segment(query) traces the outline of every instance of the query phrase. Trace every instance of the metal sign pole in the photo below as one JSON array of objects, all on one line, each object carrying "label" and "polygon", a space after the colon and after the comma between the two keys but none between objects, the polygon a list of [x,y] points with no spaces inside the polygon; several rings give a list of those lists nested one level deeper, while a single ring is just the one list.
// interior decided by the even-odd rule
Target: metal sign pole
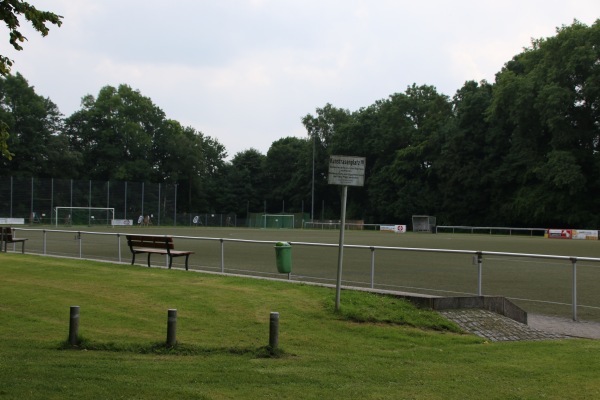
[{"label": "metal sign pole", "polygon": [[336,289],[335,312],[339,311],[340,307],[343,256],[344,238],[346,215],[347,191],[348,186],[364,186],[364,180],[366,161],[364,157],[341,156],[331,155],[329,163],[328,183],[342,186],[341,222],[340,231],[337,279]]},{"label": "metal sign pole", "polygon": [[346,208],[347,192],[348,186],[344,185],[342,188],[341,220],[339,243],[338,262],[336,293],[335,310],[339,312],[340,304],[342,275],[343,256],[344,238],[346,215]]}]

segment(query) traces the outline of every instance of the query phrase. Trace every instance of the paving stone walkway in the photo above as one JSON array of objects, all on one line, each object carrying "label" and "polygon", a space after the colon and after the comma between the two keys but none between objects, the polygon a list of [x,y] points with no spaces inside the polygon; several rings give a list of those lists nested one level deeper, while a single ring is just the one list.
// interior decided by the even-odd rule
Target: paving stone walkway
[{"label": "paving stone walkway", "polygon": [[560,332],[560,329],[551,329],[550,325],[545,329],[538,329],[487,310],[477,309],[459,309],[457,310],[449,310],[437,311],[442,315],[448,319],[456,323],[464,330],[494,342],[503,341],[526,341],[549,340],[572,338],[573,336]]}]

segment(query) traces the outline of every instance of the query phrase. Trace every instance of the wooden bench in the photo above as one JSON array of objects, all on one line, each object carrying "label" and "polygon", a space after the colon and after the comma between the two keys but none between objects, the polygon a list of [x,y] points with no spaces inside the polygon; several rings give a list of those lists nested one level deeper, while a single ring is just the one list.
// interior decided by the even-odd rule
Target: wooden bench
[{"label": "wooden bench", "polygon": [[0,251],[2,246],[2,243],[4,243],[4,252],[7,252],[7,247],[9,243],[22,243],[22,252],[24,255],[24,249],[25,241],[29,240],[26,238],[14,238],[14,230],[10,227],[0,227]]},{"label": "wooden bench", "polygon": [[191,251],[174,250],[174,246],[173,237],[169,236],[134,235],[126,235],[128,245],[133,255],[131,264],[134,265],[136,254],[147,253],[148,257],[147,263],[149,268],[151,266],[150,261],[151,254],[162,254],[168,256],[168,268],[171,269],[173,258],[176,257],[185,256],[185,269],[188,270],[188,263],[189,255],[195,253]]}]

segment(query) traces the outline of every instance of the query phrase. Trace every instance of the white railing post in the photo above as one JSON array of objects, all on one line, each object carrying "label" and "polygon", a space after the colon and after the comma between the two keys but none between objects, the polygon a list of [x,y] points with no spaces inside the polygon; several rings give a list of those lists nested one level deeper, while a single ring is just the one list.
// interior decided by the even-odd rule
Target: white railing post
[{"label": "white railing post", "polygon": [[221,273],[224,273],[224,239],[221,238],[220,240],[221,254]]},{"label": "white railing post", "polygon": [[120,264],[122,261],[121,243],[121,241],[120,237],[121,237],[120,233],[117,233],[118,251],[118,259]]},{"label": "white railing post", "polygon": [[572,263],[572,317],[573,321],[577,321],[577,257],[573,257],[570,259]]},{"label": "white railing post", "polygon": [[375,268],[375,249],[372,245],[370,248],[371,252],[371,286],[372,290],[374,288]]},{"label": "white railing post", "polygon": [[80,230],[78,233],[79,250],[79,258],[82,258],[82,236]]},{"label": "white railing post", "polygon": [[478,288],[477,290],[478,296],[482,296],[482,253],[480,250],[477,254],[478,275]]}]

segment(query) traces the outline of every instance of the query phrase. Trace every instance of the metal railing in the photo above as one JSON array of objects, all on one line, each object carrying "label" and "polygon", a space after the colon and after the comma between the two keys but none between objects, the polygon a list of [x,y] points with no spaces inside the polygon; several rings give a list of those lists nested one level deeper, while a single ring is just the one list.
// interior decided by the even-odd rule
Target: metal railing
[{"label": "metal railing", "polygon": [[441,233],[445,232],[452,233],[472,233],[470,234],[478,233],[499,234],[506,234],[511,235],[516,234],[523,235],[527,234],[530,236],[543,236],[547,229],[543,228],[525,228],[503,227],[470,226],[444,226],[440,225],[435,227],[435,233]]},{"label": "metal railing", "polygon": [[[578,262],[589,262],[600,268],[600,258],[485,251],[397,247],[354,245],[344,245],[344,249],[355,249],[361,252],[370,251],[370,271],[366,274],[360,270],[358,280],[344,279],[345,286],[363,286],[375,289],[384,287],[405,288],[401,283],[394,281],[394,277],[386,277],[387,281],[383,283],[377,283],[376,268],[387,262],[383,261],[376,265],[376,253],[394,252],[393,259],[399,259],[395,255],[410,253],[428,254],[465,255],[471,257],[471,264],[477,267],[476,293],[462,292],[457,293],[484,296],[483,284],[484,258],[505,258],[514,263],[514,259],[539,260],[552,260],[569,263],[570,269],[570,288],[571,294],[570,303],[554,303],[565,306],[570,305],[572,320],[578,320],[578,308],[584,307],[589,309],[600,310],[600,304],[595,304],[597,299],[593,299],[593,304],[578,304]],[[129,255],[128,245],[123,245],[124,236],[128,233],[96,232],[69,230],[15,228],[16,233],[28,234],[27,253],[79,258],[84,259],[113,261],[124,263],[123,246]],[[190,268],[200,270],[213,270],[220,273],[233,273],[245,275],[273,275],[281,277],[268,269],[264,270],[263,266],[272,264],[264,255],[253,258],[249,257],[250,249],[262,245],[274,245],[276,241],[169,235],[191,247],[198,247],[197,253],[206,259],[211,259],[206,254],[210,252],[204,243],[218,244],[218,252],[211,258],[218,262],[218,266],[190,264]],[[316,272],[323,270],[322,265],[318,265],[311,259],[304,255],[308,249],[297,255],[304,263],[303,273],[293,274],[289,273],[286,279],[302,281],[326,281],[331,280]],[[338,249],[338,244],[300,242],[290,242],[294,247]],[[225,244],[246,246],[243,251],[231,251],[227,266]],[[444,290],[429,288],[411,288],[421,291],[454,293],[450,289]],[[517,299],[526,301],[553,303],[539,299]],[[252,263],[261,267],[253,270],[246,266]],[[64,240],[64,234],[73,238]],[[365,266],[361,264],[358,268],[364,270]],[[369,275],[366,281],[360,277]],[[90,248],[86,253],[86,242]],[[49,243],[54,247],[49,250]],[[63,239],[57,239],[62,234]],[[312,268],[306,268],[310,263]]]}]

